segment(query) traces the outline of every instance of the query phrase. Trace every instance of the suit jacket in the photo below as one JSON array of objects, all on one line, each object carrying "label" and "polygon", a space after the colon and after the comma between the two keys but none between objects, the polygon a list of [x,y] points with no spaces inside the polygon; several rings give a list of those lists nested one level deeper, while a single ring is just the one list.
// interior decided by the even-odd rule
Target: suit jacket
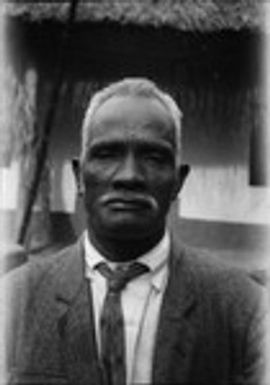
[{"label": "suit jacket", "polygon": [[[262,372],[263,354],[260,342],[262,338],[262,294],[258,285],[250,280],[245,274],[217,263],[211,258],[206,258],[173,243],[169,264],[169,279],[162,303],[153,359],[153,384],[165,385],[174,384],[212,384],[259,384]],[[94,325],[91,290],[85,277],[83,247],[81,241],[43,262],[32,262],[12,273],[6,278],[6,296],[7,326],[4,337],[7,348],[7,382],[13,384],[38,384],[101,385],[101,379]]]}]

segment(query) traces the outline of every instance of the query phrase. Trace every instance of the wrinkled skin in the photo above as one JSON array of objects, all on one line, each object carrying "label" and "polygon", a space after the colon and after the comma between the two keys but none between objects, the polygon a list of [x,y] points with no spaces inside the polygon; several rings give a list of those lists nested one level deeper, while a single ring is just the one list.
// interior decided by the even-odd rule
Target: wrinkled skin
[{"label": "wrinkled skin", "polygon": [[108,258],[114,260],[126,260],[134,258],[153,247],[163,235],[166,221],[166,216],[171,203],[178,193],[182,184],[181,168],[176,166],[175,157],[175,134],[171,119],[164,105],[157,100],[131,96],[114,96],[102,104],[96,112],[90,131],[87,153],[81,164],[81,176],[84,199],[87,215],[88,231],[92,242]]}]

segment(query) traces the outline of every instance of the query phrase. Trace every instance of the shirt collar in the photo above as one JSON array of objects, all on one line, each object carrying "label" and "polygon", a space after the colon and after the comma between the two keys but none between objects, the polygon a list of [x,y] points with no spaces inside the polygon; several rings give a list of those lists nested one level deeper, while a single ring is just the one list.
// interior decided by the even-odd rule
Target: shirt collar
[{"label": "shirt collar", "polygon": [[[170,248],[170,237],[168,231],[166,230],[161,240],[151,250],[137,258],[136,261],[140,262],[148,266],[150,270],[151,281],[154,287],[159,291],[164,287],[166,274],[165,273],[165,268],[167,264]],[[98,263],[106,261],[113,269],[115,263],[109,262],[93,245],[90,241],[86,231],[85,230],[84,237],[85,257],[86,261],[87,271],[87,275],[91,277]]]}]

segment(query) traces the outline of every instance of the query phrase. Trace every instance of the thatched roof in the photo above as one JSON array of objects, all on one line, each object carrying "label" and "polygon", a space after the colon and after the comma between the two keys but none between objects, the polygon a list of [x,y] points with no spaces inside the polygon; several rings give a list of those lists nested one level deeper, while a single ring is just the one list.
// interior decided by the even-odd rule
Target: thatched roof
[{"label": "thatched roof", "polygon": [[[80,0],[77,15],[77,22],[100,22],[107,21],[116,22],[122,24],[132,24],[146,26],[169,26],[184,31],[199,31],[203,32],[227,29],[235,30],[246,29],[261,29],[263,23],[262,0]],[[50,1],[38,0],[5,0],[5,11],[9,16],[32,22],[39,22],[47,20],[54,20],[60,22],[64,22],[67,16],[69,2],[61,0]]]}]

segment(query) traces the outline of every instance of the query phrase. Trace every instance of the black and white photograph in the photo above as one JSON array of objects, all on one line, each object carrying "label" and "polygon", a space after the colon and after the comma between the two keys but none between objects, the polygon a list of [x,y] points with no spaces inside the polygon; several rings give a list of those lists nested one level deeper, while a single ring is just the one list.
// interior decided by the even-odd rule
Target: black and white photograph
[{"label": "black and white photograph", "polygon": [[1,0],[0,7],[0,385],[270,385],[270,0]]}]

